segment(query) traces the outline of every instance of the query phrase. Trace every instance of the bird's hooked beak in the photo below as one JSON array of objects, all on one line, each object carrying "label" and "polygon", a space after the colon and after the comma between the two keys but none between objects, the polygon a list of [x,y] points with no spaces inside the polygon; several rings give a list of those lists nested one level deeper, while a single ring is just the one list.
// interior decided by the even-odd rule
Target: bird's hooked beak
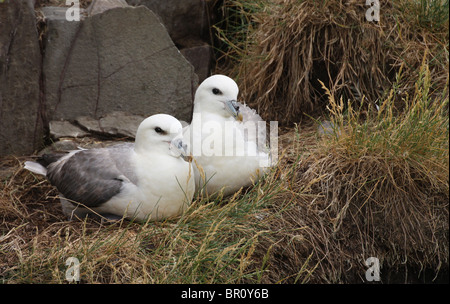
[{"label": "bird's hooked beak", "polygon": [[239,110],[239,106],[236,100],[229,100],[225,102],[225,108],[236,120],[241,121],[243,120],[243,117]]},{"label": "bird's hooked beak", "polygon": [[185,161],[189,162],[192,160],[192,156],[188,155],[187,149],[187,145],[184,143],[182,138],[180,137],[175,137],[171,142],[169,148],[173,156],[178,157],[182,157]]}]

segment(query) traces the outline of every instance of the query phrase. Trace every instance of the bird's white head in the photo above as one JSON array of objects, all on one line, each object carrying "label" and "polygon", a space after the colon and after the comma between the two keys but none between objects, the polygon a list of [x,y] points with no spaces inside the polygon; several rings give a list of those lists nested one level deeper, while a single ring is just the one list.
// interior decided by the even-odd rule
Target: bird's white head
[{"label": "bird's white head", "polygon": [[234,80],[227,76],[218,74],[211,76],[204,80],[196,90],[194,104],[194,112],[205,112],[214,113],[226,117],[232,116],[239,120],[239,112],[236,104],[239,88]]},{"label": "bird's white head", "polygon": [[[142,153],[155,152],[172,154],[174,156],[179,156],[186,145],[182,142],[182,125],[175,117],[165,114],[156,114],[144,119],[139,126],[136,134],[135,143],[135,151]],[[175,154],[169,151],[175,147],[180,148],[179,152]]]}]

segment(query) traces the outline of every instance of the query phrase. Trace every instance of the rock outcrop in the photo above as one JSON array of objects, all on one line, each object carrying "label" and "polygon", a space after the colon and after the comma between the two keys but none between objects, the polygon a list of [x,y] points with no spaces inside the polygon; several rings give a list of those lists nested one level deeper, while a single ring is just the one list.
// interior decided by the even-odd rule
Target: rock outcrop
[{"label": "rock outcrop", "polygon": [[0,156],[11,154],[22,155],[31,153],[38,148],[43,136],[43,126],[40,113],[43,110],[40,97],[41,56],[37,30],[35,25],[36,19],[32,0],[7,0],[0,3],[0,130]]}]

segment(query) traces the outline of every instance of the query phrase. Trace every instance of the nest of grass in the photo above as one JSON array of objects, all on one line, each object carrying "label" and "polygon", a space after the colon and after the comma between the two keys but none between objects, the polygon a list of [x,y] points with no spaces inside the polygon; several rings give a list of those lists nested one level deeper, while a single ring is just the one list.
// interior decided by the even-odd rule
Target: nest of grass
[{"label": "nest of grass", "polygon": [[188,210],[178,218],[160,222],[136,223],[125,220],[111,223],[100,222],[90,219],[82,221],[67,221],[62,213],[56,191],[43,177],[37,177],[22,168],[24,159],[10,157],[0,161],[0,283],[67,283],[68,258],[76,258],[80,261],[80,283],[240,283],[260,281],[265,273],[256,264],[259,260],[254,254],[259,238],[270,233],[262,224],[261,219],[265,217],[265,209],[274,195],[281,190],[273,175],[267,177],[267,183],[257,185],[226,199],[219,198],[213,200],[197,197]]},{"label": "nest of grass", "polygon": [[444,89],[448,66],[448,1],[380,1],[380,22],[369,22],[364,15],[369,7],[362,1],[348,0],[306,1],[284,0],[231,0],[225,2],[223,13],[226,20],[215,27],[222,43],[223,59],[230,66],[226,69],[238,79],[243,99],[267,120],[276,120],[284,124],[295,122],[304,114],[323,109],[328,102],[319,81],[323,82],[335,96],[344,96],[344,100],[361,100],[364,96],[369,105],[377,102],[391,86],[401,65],[405,63],[407,71],[401,85],[405,92],[412,93],[424,53],[429,52],[433,58],[431,68],[436,78],[435,90]]}]

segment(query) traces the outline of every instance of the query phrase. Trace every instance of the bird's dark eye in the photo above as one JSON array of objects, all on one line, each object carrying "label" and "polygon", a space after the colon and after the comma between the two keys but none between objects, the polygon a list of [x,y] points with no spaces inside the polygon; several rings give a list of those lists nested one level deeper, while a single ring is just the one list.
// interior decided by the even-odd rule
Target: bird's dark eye
[{"label": "bird's dark eye", "polygon": [[155,132],[160,133],[164,133],[164,132],[160,127],[156,127],[155,130]]},{"label": "bird's dark eye", "polygon": [[212,91],[214,95],[221,95],[222,93],[219,89],[215,88],[213,88]]}]

